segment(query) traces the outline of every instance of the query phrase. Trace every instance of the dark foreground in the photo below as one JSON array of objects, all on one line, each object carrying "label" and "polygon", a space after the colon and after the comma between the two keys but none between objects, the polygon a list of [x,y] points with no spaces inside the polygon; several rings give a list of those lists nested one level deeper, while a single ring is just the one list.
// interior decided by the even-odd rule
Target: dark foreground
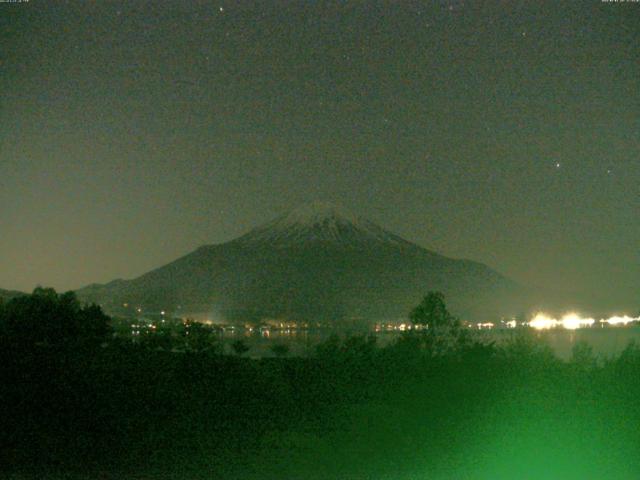
[{"label": "dark foreground", "polygon": [[106,346],[84,345],[25,348],[6,343],[1,348],[0,436],[2,476],[11,478],[272,479],[635,479],[640,478],[640,349],[630,346],[617,359],[597,364],[584,346],[577,348],[572,362],[560,362],[545,348],[524,336],[500,348],[470,344],[435,358],[411,337],[381,349],[365,338],[325,342],[311,358],[268,358],[257,360],[205,352],[173,353],[115,341]]}]

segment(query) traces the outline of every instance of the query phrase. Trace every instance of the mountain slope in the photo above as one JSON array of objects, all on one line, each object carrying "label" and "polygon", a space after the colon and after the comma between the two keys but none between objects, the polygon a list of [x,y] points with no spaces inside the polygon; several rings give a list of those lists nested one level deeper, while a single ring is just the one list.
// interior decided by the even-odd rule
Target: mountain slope
[{"label": "mountain slope", "polygon": [[129,281],[118,280],[105,285],[92,285],[77,292],[83,300],[100,302],[108,310],[115,312],[125,304],[153,311],[162,310],[234,321],[256,320],[275,317],[327,322],[358,318],[368,321],[403,318],[428,290],[442,290],[455,313],[471,319],[483,319],[512,311],[519,290],[515,284],[484,265],[466,260],[454,260],[422,248],[372,223],[326,204],[313,204],[297,209],[224,244],[205,246],[169,264]]}]

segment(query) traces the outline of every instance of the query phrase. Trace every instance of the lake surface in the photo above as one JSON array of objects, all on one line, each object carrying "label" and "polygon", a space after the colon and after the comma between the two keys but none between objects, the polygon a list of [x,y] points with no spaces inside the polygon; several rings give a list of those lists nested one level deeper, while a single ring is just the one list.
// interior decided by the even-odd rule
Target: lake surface
[{"label": "lake surface", "polygon": [[[587,328],[574,330],[556,329],[539,331],[535,330],[529,330],[530,334],[546,343],[561,359],[567,359],[571,357],[572,349],[577,342],[585,342],[592,347],[594,353],[602,358],[618,355],[632,340],[640,345],[640,326],[626,326],[628,327]],[[304,356],[314,353],[316,345],[326,340],[333,332],[326,330],[314,330],[310,331],[300,330],[279,330],[267,332],[226,332],[221,336],[226,352],[231,352],[230,344],[237,339],[243,339],[250,348],[248,354],[253,357],[264,357],[273,356],[271,349],[275,344],[283,344],[289,347],[289,355]],[[499,343],[508,341],[518,334],[515,330],[507,329],[473,331],[477,338]],[[378,333],[362,331],[351,334],[368,334],[377,336],[378,345],[384,346],[394,341],[401,336],[402,332],[382,332]],[[350,333],[337,333],[342,339]]]},{"label": "lake surface", "polygon": [[630,326],[626,327],[598,328],[589,328],[573,330],[568,330],[560,329],[534,332],[535,336],[540,338],[548,344],[558,356],[564,359],[570,358],[573,346],[579,342],[585,342],[593,348],[594,354],[604,358],[619,355],[633,340],[640,345],[640,327],[636,326]]}]

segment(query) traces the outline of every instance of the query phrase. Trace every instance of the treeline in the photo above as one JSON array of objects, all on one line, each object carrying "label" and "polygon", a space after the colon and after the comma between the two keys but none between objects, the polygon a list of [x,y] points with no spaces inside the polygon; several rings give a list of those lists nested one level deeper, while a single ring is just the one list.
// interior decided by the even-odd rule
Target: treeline
[{"label": "treeline", "polygon": [[57,345],[80,342],[89,342],[94,343],[106,340],[111,332],[110,319],[97,305],[81,305],[74,292],[59,294],[53,289],[37,287],[31,295],[18,296],[6,302],[0,301],[0,336],[25,348],[38,344]]},{"label": "treeline", "polygon": [[[237,354],[223,355],[216,349],[187,350],[179,353],[115,339],[109,334],[109,321],[97,307],[79,306],[71,297],[38,290],[29,298],[39,307],[10,302],[1,308],[0,473],[17,478],[272,479],[421,478],[432,479],[593,478],[624,479],[638,478],[640,471],[640,349],[632,344],[616,359],[597,359],[585,344],[578,345],[570,362],[559,361],[548,347],[522,332],[504,345],[479,343],[459,333],[452,322],[411,334],[384,348],[377,345],[374,337],[329,338],[308,358],[267,358],[255,360]],[[33,329],[29,335],[23,331],[19,314]],[[78,324],[89,319],[89,327]]]}]

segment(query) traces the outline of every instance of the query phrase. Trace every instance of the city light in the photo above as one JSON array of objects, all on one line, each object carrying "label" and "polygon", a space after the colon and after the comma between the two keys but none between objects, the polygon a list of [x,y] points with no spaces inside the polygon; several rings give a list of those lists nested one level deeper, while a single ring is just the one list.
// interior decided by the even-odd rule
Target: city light
[{"label": "city light", "polygon": [[494,323],[488,322],[484,323],[478,323],[477,325],[478,329],[491,329],[494,327]]},{"label": "city light", "polygon": [[622,325],[626,325],[632,322],[636,321],[640,321],[640,317],[633,318],[625,315],[626,316],[614,316],[607,319],[600,320],[601,323],[606,323],[613,326]]},{"label": "city light", "polygon": [[571,313],[566,315],[562,318],[560,322],[563,328],[573,330],[580,328],[589,327],[593,325],[595,321],[593,318],[583,318],[579,316],[575,313]]},{"label": "city light", "polygon": [[[545,330],[560,327],[569,330],[573,330],[592,327],[596,322],[595,318],[586,317],[582,317],[576,313],[572,312],[564,315],[560,320],[543,313],[536,314],[533,319],[525,324],[537,330]],[[640,317],[635,318],[627,316],[613,316],[607,319],[602,319],[597,323],[606,324],[613,326],[626,325],[630,323],[640,321]]]},{"label": "city light", "polygon": [[546,315],[542,313],[538,313],[528,324],[532,328],[540,330],[548,329],[557,327],[559,322],[555,319],[551,318]]}]

